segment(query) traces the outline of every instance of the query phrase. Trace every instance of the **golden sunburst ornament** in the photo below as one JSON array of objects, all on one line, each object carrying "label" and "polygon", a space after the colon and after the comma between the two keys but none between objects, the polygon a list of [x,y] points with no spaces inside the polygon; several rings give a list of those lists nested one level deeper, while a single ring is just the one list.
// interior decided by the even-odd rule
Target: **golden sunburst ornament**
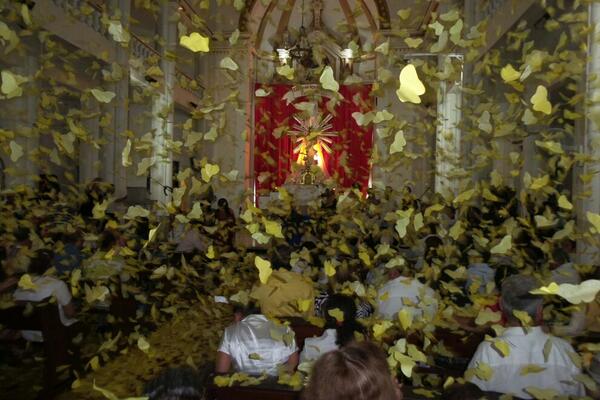
[{"label": "golden sunburst ornament", "polygon": [[297,116],[293,117],[297,124],[292,131],[289,132],[288,135],[296,138],[295,143],[294,153],[302,153],[302,149],[307,150],[313,149],[317,151],[321,149],[329,154],[332,153],[331,145],[334,137],[339,133],[330,130],[334,127],[330,122],[333,117],[331,114],[324,116],[320,113],[315,116],[303,119]]}]

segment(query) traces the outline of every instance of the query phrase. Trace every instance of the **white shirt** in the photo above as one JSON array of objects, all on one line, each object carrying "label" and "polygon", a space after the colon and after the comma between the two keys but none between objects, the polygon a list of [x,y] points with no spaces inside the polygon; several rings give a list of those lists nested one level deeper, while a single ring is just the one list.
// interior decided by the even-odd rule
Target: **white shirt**
[{"label": "white shirt", "polygon": [[322,355],[331,351],[338,349],[338,345],[336,343],[337,337],[337,333],[335,329],[327,329],[320,337],[312,338],[307,338],[304,343],[304,348],[300,356],[300,363],[318,360]]},{"label": "white shirt", "polygon": [[[552,389],[562,395],[583,396],[585,392],[583,385],[572,378],[582,372],[571,360],[568,354],[576,352],[569,343],[559,338],[547,334],[539,327],[528,328],[527,332],[521,327],[512,327],[507,329],[498,339],[507,343],[510,349],[509,356],[503,357],[493,348],[491,342],[485,341],[480,344],[469,365],[467,371],[472,368],[476,368],[480,362],[486,364],[493,370],[493,374],[489,380],[481,380],[475,376],[468,379],[482,390],[510,394],[525,399],[532,399],[531,395],[524,391],[527,387],[533,387],[541,389]],[[535,365],[545,368],[542,372],[521,374],[521,370],[527,365]],[[544,359],[544,346],[549,339],[553,343],[546,363]]]},{"label": "white shirt", "polygon": [[435,291],[427,286],[421,283],[416,279],[401,276],[389,281],[378,290],[378,313],[381,317],[386,319],[395,320],[402,309],[406,309],[412,314],[413,318],[421,318],[424,314],[428,319],[433,319],[437,311],[438,305],[435,295]]},{"label": "white shirt", "polygon": [[[16,301],[40,302],[53,296],[59,305],[59,316],[61,321],[64,326],[70,326],[78,320],[66,317],[64,313],[63,306],[68,305],[71,301],[71,294],[66,284],[60,280],[50,276],[39,276],[31,278],[36,288],[31,290],[24,290],[19,288],[14,292],[13,297]],[[26,340],[30,341],[43,342],[43,337],[41,331],[22,331],[22,335]]]},{"label": "white shirt", "polygon": [[[263,315],[250,315],[241,321],[226,328],[218,351],[228,354],[232,359],[235,370],[252,375],[259,375],[265,372],[269,375],[276,376],[278,366],[285,363],[288,359],[297,349],[293,331],[289,327],[278,325],[268,319]],[[286,344],[281,340],[274,338],[283,335],[291,335],[291,341]]]}]

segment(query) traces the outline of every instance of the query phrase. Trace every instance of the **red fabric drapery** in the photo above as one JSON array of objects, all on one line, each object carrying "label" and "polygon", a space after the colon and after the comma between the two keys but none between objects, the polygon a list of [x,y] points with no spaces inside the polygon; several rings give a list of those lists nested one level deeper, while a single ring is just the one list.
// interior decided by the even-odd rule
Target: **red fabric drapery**
[{"label": "red fabric drapery", "polygon": [[[292,116],[300,112],[293,105],[306,99],[298,99],[289,105],[283,96],[292,89],[292,85],[263,85],[257,84],[255,89],[263,88],[269,95],[265,97],[257,97],[255,104],[255,139],[254,164],[256,188],[259,193],[272,190],[284,184],[293,163],[297,158],[297,154],[293,154],[294,143],[286,134],[295,124]],[[374,109],[373,99],[370,95],[371,85],[352,85],[350,86],[340,86],[339,92],[344,98],[334,109],[332,122],[334,131],[339,133],[332,146],[333,154],[324,153],[328,175],[334,178],[339,187],[346,188],[358,182],[363,190],[367,188],[370,172],[369,160],[373,143],[373,126],[364,127],[358,126],[352,116],[354,112],[366,113]],[[325,115],[330,114],[323,100],[319,111]]]}]

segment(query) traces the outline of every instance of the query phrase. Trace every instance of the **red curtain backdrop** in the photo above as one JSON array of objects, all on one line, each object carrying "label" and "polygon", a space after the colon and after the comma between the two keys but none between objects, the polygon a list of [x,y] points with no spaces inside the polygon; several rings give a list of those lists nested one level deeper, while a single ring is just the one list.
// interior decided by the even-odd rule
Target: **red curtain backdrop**
[{"label": "red curtain backdrop", "polygon": [[[288,105],[283,96],[292,89],[292,85],[263,85],[257,84],[255,89],[263,88],[269,95],[265,97],[257,97],[255,103],[255,141],[254,164],[256,188],[259,193],[271,191],[284,184],[294,162],[298,155],[293,153],[294,144],[286,133],[296,125],[292,115],[299,113],[293,104],[307,100],[301,98]],[[339,187],[346,188],[358,183],[364,191],[368,184],[370,173],[369,160],[373,143],[373,130],[372,125],[365,127],[358,126],[352,116],[354,112],[366,113],[374,109],[373,99],[370,95],[372,85],[351,85],[349,86],[340,86],[339,93],[345,98],[335,107],[332,122],[333,128],[338,134],[332,145],[333,153],[330,155],[324,152],[328,175],[334,178]],[[320,106],[320,111],[325,115],[330,114],[324,101]]]}]

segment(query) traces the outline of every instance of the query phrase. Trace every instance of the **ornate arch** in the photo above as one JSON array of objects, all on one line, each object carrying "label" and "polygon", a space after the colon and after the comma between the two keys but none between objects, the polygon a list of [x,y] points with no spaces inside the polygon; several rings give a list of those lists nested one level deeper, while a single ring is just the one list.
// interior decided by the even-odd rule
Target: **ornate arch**
[{"label": "ornate arch", "polygon": [[[376,6],[378,14],[379,24],[379,29],[383,30],[390,29],[391,25],[389,7],[387,0],[373,0]],[[257,0],[247,0],[243,9],[240,14],[238,24],[238,28],[240,32],[247,32],[249,19],[253,9],[256,4]],[[272,5],[277,0],[271,0]]]}]

